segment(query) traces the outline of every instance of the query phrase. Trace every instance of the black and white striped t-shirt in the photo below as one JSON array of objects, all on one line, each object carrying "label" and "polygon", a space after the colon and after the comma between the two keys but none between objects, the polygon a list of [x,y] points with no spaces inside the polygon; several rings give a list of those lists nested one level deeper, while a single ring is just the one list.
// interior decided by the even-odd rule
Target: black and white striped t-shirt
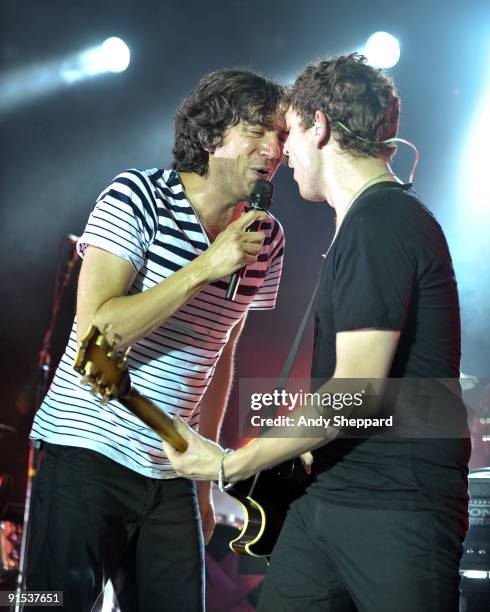
[{"label": "black and white striped t-shirt", "polygon": [[[128,362],[132,383],[141,393],[171,414],[177,414],[186,419],[192,427],[197,427],[201,399],[212,377],[217,361],[233,327],[249,308],[260,309],[274,308],[281,274],[284,245],[283,231],[278,221],[272,216],[260,226],[267,236],[257,262],[247,267],[246,276],[241,280],[235,302],[224,300],[229,278],[208,285],[156,330],[133,345],[128,357]],[[129,170],[117,176],[109,187],[102,192],[78,243],[78,251],[82,257],[87,246],[99,247],[131,262],[137,272],[128,294],[134,294],[151,288],[201,254],[210,244],[198,218],[186,196],[178,175],[174,170],[145,170]],[[162,450],[160,439],[116,400],[103,405],[79,384],[79,376],[72,367],[76,352],[76,319],[68,343],[49,390],[35,417],[30,437],[58,444],[88,448],[99,452],[143,475],[156,478],[176,477]]]}]

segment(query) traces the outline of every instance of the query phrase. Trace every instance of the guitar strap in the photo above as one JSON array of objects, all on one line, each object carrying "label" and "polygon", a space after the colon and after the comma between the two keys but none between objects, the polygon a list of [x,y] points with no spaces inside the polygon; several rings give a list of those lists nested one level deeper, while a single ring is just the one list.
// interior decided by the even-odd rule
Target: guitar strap
[{"label": "guitar strap", "polygon": [[336,239],[338,233],[337,230],[328,248],[326,253],[322,255],[323,260],[319,275],[314,287],[313,291],[293,342],[280,374],[278,382],[275,388],[280,392],[285,389],[300,345],[303,338],[307,323],[318,292],[326,259]]},{"label": "guitar strap", "polygon": [[[310,299],[301,322],[298,329],[290,350],[282,369],[275,389],[279,391],[285,390],[299,347],[303,338],[307,323],[317,294],[321,279],[323,268],[322,264],[320,272]],[[332,242],[328,250],[332,247],[333,241]]]}]

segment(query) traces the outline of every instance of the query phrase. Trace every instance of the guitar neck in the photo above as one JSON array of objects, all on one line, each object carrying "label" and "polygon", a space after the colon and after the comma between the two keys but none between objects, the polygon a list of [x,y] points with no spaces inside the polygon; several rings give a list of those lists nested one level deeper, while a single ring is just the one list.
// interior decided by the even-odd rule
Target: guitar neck
[{"label": "guitar neck", "polygon": [[183,452],[187,449],[187,442],[177,431],[172,417],[160,409],[152,402],[139,393],[136,389],[131,388],[130,391],[119,398],[120,403],[124,405],[127,409],[141,420],[165,441],[178,451]]}]

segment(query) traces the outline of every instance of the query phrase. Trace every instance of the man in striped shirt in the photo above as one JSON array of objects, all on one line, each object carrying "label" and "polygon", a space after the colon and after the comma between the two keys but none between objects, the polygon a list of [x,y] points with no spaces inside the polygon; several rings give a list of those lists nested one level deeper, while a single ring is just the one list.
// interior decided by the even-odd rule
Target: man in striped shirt
[{"label": "man in striped shirt", "polygon": [[[271,179],[281,161],[286,137],[282,88],[249,71],[225,70],[206,75],[177,112],[173,168],[168,170],[129,170],[117,176],[99,198],[77,247],[83,260],[78,287],[77,313],[68,344],[48,393],[34,420],[30,439],[44,450],[32,504],[27,586],[31,590],[63,590],[65,609],[89,611],[107,579],[112,578],[123,610],[200,610],[203,605],[203,546],[194,484],[177,477],[165,455],[158,436],[115,400],[104,406],[81,386],[72,366],[78,343],[92,322],[101,330],[110,323],[122,346],[132,346],[127,359],[133,385],[163,410],[184,419],[204,436],[217,440],[230,386],[234,348],[249,308],[269,309],[274,307],[281,273],[284,242],[281,226],[271,214],[242,210],[257,179]],[[209,483],[201,483],[197,496],[207,541],[214,526]],[[224,300],[230,274],[247,265],[234,302]],[[260,221],[260,231],[245,231],[255,221]]]}]

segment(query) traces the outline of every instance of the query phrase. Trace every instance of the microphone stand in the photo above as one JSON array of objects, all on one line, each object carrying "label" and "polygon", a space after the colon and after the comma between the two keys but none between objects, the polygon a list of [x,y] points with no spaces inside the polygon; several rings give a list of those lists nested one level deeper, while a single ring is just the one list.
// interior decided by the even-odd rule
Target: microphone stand
[{"label": "microphone stand", "polygon": [[[51,341],[55,327],[60,306],[66,289],[71,279],[74,267],[78,258],[75,237],[70,234],[62,239],[59,249],[54,292],[50,321],[43,338],[42,347],[39,353],[37,367],[37,380],[35,396],[35,412],[39,408],[47,390],[51,371]],[[39,449],[34,444],[29,444],[28,462],[25,504],[23,520],[23,527],[17,581],[15,606],[10,609],[19,612],[24,608],[21,602],[21,594],[25,589],[30,520],[29,520],[33,482],[37,474],[42,456]],[[68,259],[62,256],[65,243],[72,245]]]}]

